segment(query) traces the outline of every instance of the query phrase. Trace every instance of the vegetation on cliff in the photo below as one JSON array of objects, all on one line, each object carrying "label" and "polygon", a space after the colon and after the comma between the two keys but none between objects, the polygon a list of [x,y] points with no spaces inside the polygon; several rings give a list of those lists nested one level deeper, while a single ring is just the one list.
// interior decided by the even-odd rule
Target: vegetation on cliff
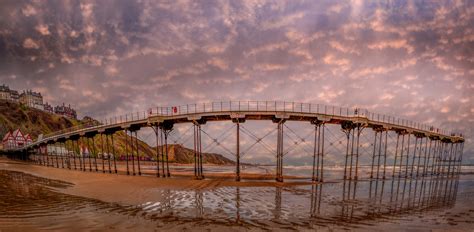
[{"label": "vegetation on cliff", "polygon": [[[83,123],[89,123],[93,119],[89,117],[85,117],[81,120],[77,120],[64,117],[33,108],[28,107],[17,103],[0,100],[0,136],[4,136],[8,131],[12,131],[19,128],[26,134],[30,134],[34,142],[40,134],[46,134],[71,127],[79,125]],[[192,150],[177,144],[168,144],[169,158],[169,162],[184,163],[194,163],[194,154]],[[117,157],[125,157],[126,151],[130,154],[131,137],[121,131],[114,134],[114,141],[115,153]],[[94,138],[94,143],[90,140],[89,144],[84,140],[80,140],[80,146],[85,147],[89,145],[91,152],[95,150],[95,153],[101,153],[102,146],[107,153],[105,135],[102,140],[98,134]],[[156,147],[152,147],[139,139],[138,144],[139,156],[143,159],[151,159],[156,157]],[[219,154],[209,153],[203,153],[203,163],[216,164],[232,164],[235,163]],[[134,139],[134,150],[136,156],[136,144]],[[68,149],[72,149],[71,144],[67,144]],[[96,147],[92,150],[92,143]],[[111,139],[108,144],[111,145]]]}]

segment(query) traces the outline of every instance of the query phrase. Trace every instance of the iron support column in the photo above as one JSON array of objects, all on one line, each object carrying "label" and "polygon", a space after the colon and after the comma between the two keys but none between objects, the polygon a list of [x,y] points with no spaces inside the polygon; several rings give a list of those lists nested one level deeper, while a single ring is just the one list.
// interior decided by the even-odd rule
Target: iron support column
[{"label": "iron support column", "polygon": [[100,136],[101,148],[102,167],[102,172],[105,173],[105,167],[104,154],[105,153],[104,150],[104,148],[103,135],[101,132]]},{"label": "iron support column", "polygon": [[383,175],[382,179],[386,180],[386,167],[387,161],[386,163],[387,157],[387,146],[388,134],[388,130],[385,131],[385,135],[384,152],[384,160]]},{"label": "iron support column", "polygon": [[138,174],[141,175],[141,170],[140,159],[139,150],[138,137],[138,133],[139,132],[135,131],[135,138],[136,146],[137,160],[138,170]]},{"label": "iron support column", "polygon": [[201,130],[201,126],[198,122],[194,122],[194,148],[195,172],[195,176],[194,178],[199,180],[203,179],[202,160],[202,149]]},{"label": "iron support column", "polygon": [[361,130],[361,126],[360,123],[357,127],[357,132],[356,149],[356,161],[355,174],[354,179],[357,180],[358,180],[358,172],[359,158],[360,136],[363,129],[363,127]]},{"label": "iron support column", "polygon": [[410,146],[410,138],[411,134],[409,133],[408,132],[407,145],[407,154],[406,158],[405,173],[405,178],[408,178],[408,166],[409,162]]},{"label": "iron support column", "polygon": [[[416,135],[415,136],[415,146],[413,152],[413,156],[411,168],[410,177],[411,179],[413,176],[415,162],[417,151],[417,147],[418,139],[422,139],[420,138]],[[421,140],[420,143],[421,145]]]},{"label": "iron support column", "polygon": [[111,155],[110,148],[109,139],[109,135],[107,134],[105,134],[106,142],[107,159],[108,163],[108,169],[109,173],[112,173],[111,166]]},{"label": "iron support column", "polygon": [[97,152],[95,144],[94,136],[95,137],[94,135],[91,139],[92,139],[93,157],[94,156],[95,171],[98,172],[97,157]]},{"label": "iron support column", "polygon": [[350,141],[351,133],[352,129],[350,128],[346,129],[343,129],[345,134],[346,134],[347,143],[346,146],[345,163],[344,170],[344,174],[343,179],[346,180],[347,178],[347,169],[349,153]]},{"label": "iron support column", "polygon": [[74,166],[74,170],[77,170],[76,157],[76,151],[75,153],[76,149],[75,151],[76,146],[75,145],[75,141],[77,144],[77,140],[72,140],[71,143],[73,158]]},{"label": "iron support column", "polygon": [[319,181],[322,182],[323,182],[323,178],[324,162],[324,153],[325,135],[325,124],[323,123],[320,128],[319,130],[323,129],[322,130],[321,137],[320,137],[321,139],[319,143],[321,143],[321,151],[320,155],[321,157],[320,174]]},{"label": "iron support column", "polygon": [[395,175],[395,171],[397,162],[398,150],[399,144],[400,134],[401,133],[397,132],[397,138],[396,145],[395,154],[393,166],[392,173],[392,179],[394,179]]},{"label": "iron support column", "polygon": [[115,153],[114,138],[114,132],[113,134],[112,132],[111,137],[112,153],[114,166],[114,170],[116,174],[118,173],[117,168]]},{"label": "iron support column", "polygon": [[159,177],[160,177],[159,162],[159,151],[160,147],[159,138],[159,128],[157,124],[156,126],[152,127],[155,133],[156,145],[156,165],[157,171],[156,176]]},{"label": "iron support column", "polygon": [[[169,177],[170,177],[169,164],[168,146],[168,145],[167,141],[168,137],[170,131],[165,131],[164,136],[165,134],[165,148],[166,156],[165,154],[166,162],[166,173],[167,171],[166,176]],[[202,168],[201,170],[201,176],[202,174]],[[200,161],[202,162],[202,160]],[[202,163],[200,164],[202,165]]]},{"label": "iron support column", "polygon": [[240,181],[240,123],[241,122],[237,121],[236,126],[236,181]]},{"label": "iron support column", "polygon": [[127,175],[130,175],[129,165],[129,161],[128,144],[128,131],[126,130],[124,130],[125,134],[125,146],[126,162],[126,169]]},{"label": "iron support column", "polygon": [[370,177],[371,181],[373,178],[373,172],[375,161],[375,156],[377,144],[377,137],[378,131],[373,131],[375,132],[374,137],[374,142],[373,147],[374,145],[372,160],[371,168]]},{"label": "iron support column", "polygon": [[319,160],[319,145],[318,140],[319,142],[318,133],[319,125],[315,123],[314,134],[314,145],[313,156],[312,173],[312,181],[315,182],[316,182],[318,177],[315,175],[317,175],[316,170],[316,155]]},{"label": "iron support column", "polygon": [[134,148],[135,150],[134,145],[133,136],[133,132],[134,131],[130,130],[130,145],[131,149],[132,163],[132,174],[135,176],[136,175],[135,170],[135,159]]},{"label": "iron support column", "polygon": [[92,168],[91,157],[91,152],[89,139],[90,138],[86,137],[88,152],[89,169],[90,172],[92,172]]},{"label": "iron support column", "polygon": [[283,130],[283,125],[284,121],[282,120],[281,119],[278,123],[277,130],[278,128],[277,145],[277,161],[276,180],[278,182],[283,182],[283,135],[284,137]]}]

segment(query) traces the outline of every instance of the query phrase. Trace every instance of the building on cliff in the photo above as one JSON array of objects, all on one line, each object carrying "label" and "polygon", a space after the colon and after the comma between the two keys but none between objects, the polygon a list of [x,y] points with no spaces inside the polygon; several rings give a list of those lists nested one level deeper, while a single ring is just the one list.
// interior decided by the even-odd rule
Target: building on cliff
[{"label": "building on cliff", "polygon": [[9,89],[9,86],[3,84],[3,85],[0,86],[0,99],[3,100],[18,102],[19,102],[20,95],[19,95],[18,91]]},{"label": "building on cliff", "polygon": [[54,113],[54,109],[47,101],[43,106],[43,110],[49,113]]},{"label": "building on cliff", "polygon": [[71,118],[75,119],[77,118],[77,114],[75,110],[69,105],[67,106],[66,107],[64,103],[63,104],[62,106],[58,106],[54,107],[54,111],[56,114]]},{"label": "building on cliff", "polygon": [[29,107],[30,107],[42,110],[44,109],[43,102],[43,98],[41,94],[42,93],[31,91],[33,90],[27,90],[22,92],[19,97],[21,103]]}]

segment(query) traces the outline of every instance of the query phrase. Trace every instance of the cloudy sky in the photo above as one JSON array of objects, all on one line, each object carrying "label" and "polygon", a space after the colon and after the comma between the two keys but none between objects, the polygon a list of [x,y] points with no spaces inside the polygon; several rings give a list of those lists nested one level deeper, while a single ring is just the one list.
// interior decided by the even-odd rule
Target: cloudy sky
[{"label": "cloudy sky", "polygon": [[147,108],[151,106],[225,100],[282,100],[366,108],[372,111],[394,115],[459,131],[467,136],[466,153],[471,155],[474,149],[471,138],[474,134],[474,14],[474,1],[257,1],[152,1],[142,0],[106,1],[33,1],[3,0],[0,4],[0,82],[16,89],[33,89],[42,93],[47,101],[57,105],[65,101],[78,109],[80,116],[90,115],[98,118]]}]

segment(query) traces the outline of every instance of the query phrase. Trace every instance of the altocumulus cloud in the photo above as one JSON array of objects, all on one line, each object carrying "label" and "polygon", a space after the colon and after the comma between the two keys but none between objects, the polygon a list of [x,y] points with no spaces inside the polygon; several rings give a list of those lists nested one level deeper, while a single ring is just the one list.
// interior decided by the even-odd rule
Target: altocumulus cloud
[{"label": "altocumulus cloud", "polygon": [[472,162],[474,127],[474,60],[472,56],[474,52],[474,1],[438,1],[434,2],[402,1],[379,2],[363,1],[171,1],[55,1],[23,1],[5,0],[0,3],[0,81],[14,88],[41,90],[54,105],[65,100],[77,108],[82,116],[88,115],[98,117],[145,109],[150,106],[183,104],[197,101],[253,99],[258,100],[286,100],[363,107],[379,112],[407,117],[413,120],[450,128],[463,133],[468,137],[465,150]]}]

